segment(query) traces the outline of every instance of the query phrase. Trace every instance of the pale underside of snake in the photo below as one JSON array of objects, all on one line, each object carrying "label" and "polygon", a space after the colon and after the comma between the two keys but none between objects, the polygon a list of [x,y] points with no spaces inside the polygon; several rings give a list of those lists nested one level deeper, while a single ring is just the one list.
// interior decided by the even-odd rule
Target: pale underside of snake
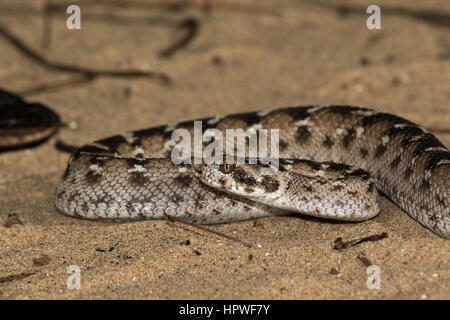
[{"label": "pale underside of snake", "polygon": [[377,189],[389,198],[419,223],[445,238],[450,238],[450,154],[447,148],[434,136],[423,128],[403,118],[369,109],[345,106],[307,106],[283,108],[267,111],[245,113],[201,119],[203,132],[209,129],[217,129],[223,132],[227,129],[268,129],[270,140],[270,129],[279,129],[279,165],[277,174],[261,174],[261,169],[268,166],[261,164],[174,164],[170,157],[174,144],[171,138],[173,130],[183,128],[193,133],[194,122],[190,121],[131,132],[96,141],[80,148],[72,154],[62,180],[56,190],[56,207],[65,214],[90,219],[133,220],[174,218],[188,222],[202,224],[224,223],[292,212],[297,212],[319,217],[353,221],[366,220],[378,214],[379,210]]}]

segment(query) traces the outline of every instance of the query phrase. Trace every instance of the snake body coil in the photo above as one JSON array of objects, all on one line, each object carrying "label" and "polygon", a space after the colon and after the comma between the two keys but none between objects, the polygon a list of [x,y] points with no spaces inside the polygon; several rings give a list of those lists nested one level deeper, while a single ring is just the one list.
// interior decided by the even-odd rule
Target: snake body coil
[{"label": "snake body coil", "polygon": [[280,170],[278,175],[259,175],[258,165],[238,164],[231,170],[224,170],[218,165],[205,165],[173,164],[170,157],[174,144],[170,137],[175,129],[183,128],[193,133],[194,121],[130,132],[97,141],[80,148],[72,155],[62,180],[56,190],[56,207],[65,214],[86,218],[131,219],[159,219],[169,216],[195,223],[224,223],[295,211],[322,217],[349,220],[366,220],[379,212],[376,189],[386,195],[413,218],[442,237],[450,238],[450,152],[434,135],[414,123],[393,115],[359,107],[339,106],[307,106],[285,108],[202,119],[203,130],[214,128],[223,132],[227,129],[279,129]]},{"label": "snake body coil", "polygon": [[19,96],[13,93],[0,88],[0,152],[19,149],[25,147],[36,145],[44,141],[54,134],[61,125],[59,117],[54,111],[39,103],[29,103],[25,101]]}]

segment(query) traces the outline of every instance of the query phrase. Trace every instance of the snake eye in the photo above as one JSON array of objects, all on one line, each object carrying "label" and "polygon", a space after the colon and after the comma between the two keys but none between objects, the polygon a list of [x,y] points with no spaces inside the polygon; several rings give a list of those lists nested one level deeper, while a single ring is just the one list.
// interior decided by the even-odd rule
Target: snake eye
[{"label": "snake eye", "polygon": [[227,174],[231,173],[235,168],[236,167],[235,164],[230,164],[225,162],[220,165],[219,164],[219,169],[222,173]]}]

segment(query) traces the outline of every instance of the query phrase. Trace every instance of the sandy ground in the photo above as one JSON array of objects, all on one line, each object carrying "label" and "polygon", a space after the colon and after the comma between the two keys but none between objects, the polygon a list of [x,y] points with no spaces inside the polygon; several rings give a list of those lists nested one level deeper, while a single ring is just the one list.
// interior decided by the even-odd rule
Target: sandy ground
[{"label": "sandy ground", "polygon": [[[50,44],[42,50],[43,22],[41,11],[46,2],[3,0],[0,9],[0,22],[51,60],[96,68],[121,69],[155,69],[170,75],[175,83],[169,88],[150,79],[116,79],[100,78],[91,83],[28,96],[28,100],[40,101],[53,108],[72,129],[62,129],[57,137],[69,143],[79,145],[124,131],[211,115],[307,104],[341,104],[367,106],[403,116],[428,128],[450,129],[450,36],[449,27],[450,5],[449,1],[370,1],[382,5],[382,30],[368,30],[366,26],[365,1],[326,2],[347,4],[361,13],[342,12],[307,1],[243,1],[239,2],[214,1],[220,4],[209,10],[187,8],[174,12],[145,7],[82,6],[82,30],[66,30],[64,10],[53,14]],[[253,244],[250,248],[205,231],[164,221],[150,221],[119,224],[85,221],[63,216],[53,206],[54,189],[65,168],[68,155],[56,150],[52,140],[37,148],[0,155],[0,299],[141,299],[450,299],[450,243],[422,227],[387,199],[382,199],[382,211],[377,218],[361,223],[336,223],[303,217],[274,217],[262,219],[258,225],[251,221],[210,227]],[[67,79],[67,74],[49,71],[27,59],[2,39],[0,45],[0,83],[3,88],[18,92],[45,82]],[[149,17],[162,17],[176,21],[188,17],[197,17],[201,30],[189,45],[169,59],[161,59],[157,54],[181,34],[175,28],[147,23]],[[350,240],[387,231],[389,238],[374,242],[368,242],[340,251],[333,250],[333,241],[339,237]],[[381,289],[368,290],[366,266],[357,256],[361,253],[381,270]],[[81,267],[81,290],[67,289],[67,268],[72,265]],[[433,24],[411,13],[434,9],[446,18],[447,24]],[[8,214],[16,214],[21,223],[7,228]],[[450,146],[450,134],[436,134],[446,146]],[[409,13],[392,9],[395,5],[410,9]],[[123,19],[104,18],[105,14]]]}]

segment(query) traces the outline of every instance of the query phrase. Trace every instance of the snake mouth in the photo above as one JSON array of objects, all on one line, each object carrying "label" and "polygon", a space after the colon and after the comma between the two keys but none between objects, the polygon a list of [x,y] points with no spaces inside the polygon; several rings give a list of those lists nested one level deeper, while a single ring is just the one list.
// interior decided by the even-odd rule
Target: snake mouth
[{"label": "snake mouth", "polygon": [[196,164],[192,165],[192,167],[194,170],[196,172],[200,174],[204,173],[203,172],[203,170],[205,166],[205,164],[201,163],[203,164]]}]

